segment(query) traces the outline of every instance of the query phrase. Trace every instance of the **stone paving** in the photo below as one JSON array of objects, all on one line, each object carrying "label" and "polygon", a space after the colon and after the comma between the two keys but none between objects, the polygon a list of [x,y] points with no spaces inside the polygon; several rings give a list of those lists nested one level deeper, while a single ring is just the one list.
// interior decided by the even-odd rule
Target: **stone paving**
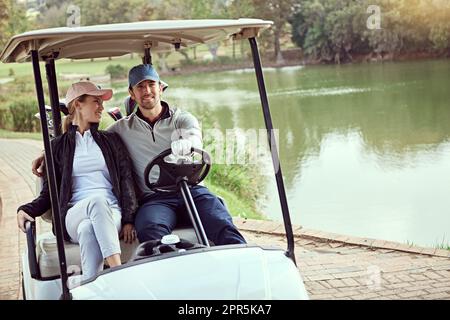
[{"label": "stone paving", "polygon": [[[431,248],[412,247],[398,243],[380,240],[359,238],[305,229],[294,225],[296,259],[299,270],[311,299],[330,299],[353,300],[380,299],[450,299],[450,251]],[[24,247],[24,236],[16,226],[16,210],[18,205],[34,198],[35,179],[31,172],[31,162],[40,152],[42,146],[41,142],[26,140],[12,140],[0,139],[0,299],[21,299],[20,274],[20,255]],[[283,224],[274,222],[234,218],[236,224],[250,243],[286,248]],[[48,224],[38,225],[38,229],[42,228],[48,230]]]},{"label": "stone paving", "polygon": [[20,294],[20,253],[23,249],[25,237],[17,227],[16,218],[16,211],[19,204],[27,202],[34,198],[34,180],[31,174],[31,160],[41,152],[42,148],[42,143],[26,140],[10,140],[0,139],[0,199],[1,203],[0,216],[0,299],[18,299]]},{"label": "stone paving", "polygon": [[[310,239],[303,237],[301,234],[295,238],[295,253],[299,269],[311,299],[354,299],[358,300],[377,299],[450,299],[450,259],[441,257],[397,251],[331,241],[327,239]],[[284,236],[276,236],[268,234],[243,231],[247,241],[260,244],[275,245],[286,248]]]}]

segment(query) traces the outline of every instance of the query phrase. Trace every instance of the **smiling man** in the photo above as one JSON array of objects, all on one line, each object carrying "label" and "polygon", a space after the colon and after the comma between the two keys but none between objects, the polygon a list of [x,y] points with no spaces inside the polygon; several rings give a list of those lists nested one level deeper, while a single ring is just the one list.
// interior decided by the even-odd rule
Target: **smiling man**
[{"label": "smiling man", "polygon": [[[135,225],[139,241],[157,240],[172,232],[177,222],[177,213],[186,209],[181,194],[173,192],[171,193],[153,192],[146,186],[144,174],[146,165],[163,151],[171,148],[173,156],[184,156],[190,154],[192,147],[202,149],[202,138],[200,126],[196,118],[190,113],[171,107],[165,102],[160,99],[165,85],[161,82],[157,72],[152,65],[142,64],[132,68],[129,73],[129,92],[131,97],[138,105],[137,111],[113,124],[107,130],[119,133],[129,151],[133,164],[136,181],[141,192],[139,196],[139,208],[136,216]],[[246,243],[244,239],[232,222],[232,218],[223,204],[206,187],[198,185],[191,188],[191,193],[197,207],[198,212],[204,226],[207,237],[217,245]]]}]

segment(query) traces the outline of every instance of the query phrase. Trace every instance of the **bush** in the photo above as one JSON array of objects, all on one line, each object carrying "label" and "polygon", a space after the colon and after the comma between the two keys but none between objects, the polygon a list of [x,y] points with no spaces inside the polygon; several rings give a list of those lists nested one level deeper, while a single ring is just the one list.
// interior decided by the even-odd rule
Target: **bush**
[{"label": "bush", "polygon": [[0,129],[12,130],[12,122],[11,115],[9,111],[9,108],[4,108],[0,109]]},{"label": "bush", "polygon": [[222,64],[231,64],[235,62],[235,59],[231,58],[233,57],[227,56],[217,56],[216,61],[217,63]]},{"label": "bush", "polygon": [[238,196],[240,199],[245,199],[251,203],[255,209],[256,208],[256,204],[260,197],[263,193],[266,182],[265,177],[261,174],[256,166],[252,165],[240,165],[236,164],[222,165],[216,164],[212,166],[209,174],[207,180],[213,183],[221,186]]},{"label": "bush", "polygon": [[127,77],[128,73],[128,69],[125,67],[119,64],[115,65],[108,65],[105,70],[105,72],[110,74],[112,80],[113,79],[122,79]]},{"label": "bush", "polygon": [[[264,216],[259,210],[258,203],[264,193],[265,187],[267,183],[267,178],[261,173],[260,169],[257,165],[251,164],[244,165],[238,164],[213,164],[205,181],[207,185],[216,189],[222,189],[227,192],[224,194],[219,194],[228,202],[232,201],[240,203],[233,207],[246,208],[247,213],[243,216],[260,219]],[[202,129],[205,130],[215,128],[214,121],[207,109],[198,109],[196,113],[199,119],[202,119]],[[214,141],[211,137],[203,136],[203,147],[206,151]],[[234,197],[229,197],[225,194],[229,192]],[[235,216],[239,212],[234,212]],[[212,158],[216,155],[211,154]]]},{"label": "bush", "polygon": [[[6,92],[8,100],[10,100],[10,97],[21,95],[23,95],[23,93],[31,94],[35,94],[35,84],[32,78],[30,80],[30,77],[26,76],[22,76],[20,77],[16,77],[14,82],[10,82],[6,84],[5,83],[4,89]],[[34,99],[36,99],[36,96],[34,96]]]},{"label": "bush", "polygon": [[[9,103],[7,110],[11,118],[10,125],[12,125],[11,129],[15,131],[30,132],[35,132],[39,130],[39,124],[38,119],[34,116],[37,112],[37,108],[36,103],[34,98],[25,96],[17,99]],[[8,126],[8,124],[5,125]]]}]

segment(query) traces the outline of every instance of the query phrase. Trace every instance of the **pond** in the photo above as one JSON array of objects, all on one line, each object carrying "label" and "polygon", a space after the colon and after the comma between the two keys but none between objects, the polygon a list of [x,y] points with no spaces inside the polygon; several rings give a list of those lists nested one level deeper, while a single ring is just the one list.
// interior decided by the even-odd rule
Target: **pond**
[{"label": "pond", "polygon": [[[450,62],[445,60],[430,61],[331,66],[302,66],[277,69],[267,68],[264,72],[278,144],[292,222],[309,228],[350,235],[388,240],[425,246],[447,245],[450,241]],[[169,77],[163,79],[170,84],[163,98],[172,104],[187,109],[203,118],[213,119],[225,138],[227,133],[237,128],[263,136],[264,123],[253,69]],[[266,188],[266,194],[262,196],[261,209],[270,220],[282,221],[276,186],[271,165],[260,167],[269,177]],[[124,90],[118,95],[119,101],[125,94]],[[270,164],[267,153],[263,162]]]}]

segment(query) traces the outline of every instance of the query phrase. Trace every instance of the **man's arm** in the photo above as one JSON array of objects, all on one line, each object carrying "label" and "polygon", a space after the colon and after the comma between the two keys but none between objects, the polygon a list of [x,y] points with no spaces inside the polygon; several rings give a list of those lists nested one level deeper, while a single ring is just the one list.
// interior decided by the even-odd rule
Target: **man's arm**
[{"label": "man's arm", "polygon": [[[41,154],[37,158],[32,161],[32,173],[37,176],[40,177],[44,177],[45,175],[45,150],[42,150]],[[59,137],[53,138],[50,142],[52,146],[52,150],[54,150],[55,146],[57,140],[59,140]]]},{"label": "man's arm", "polygon": [[117,121],[114,122],[108,126],[105,130],[109,132],[113,132],[118,133],[117,130],[118,132],[117,128],[118,129]]},{"label": "man's arm", "polygon": [[183,139],[191,141],[192,147],[200,149],[204,148],[203,147],[202,134],[198,120],[194,116],[188,112],[182,111],[177,120],[176,125],[176,134],[172,135],[172,141]]},{"label": "man's arm", "polygon": [[32,173],[37,176],[39,177],[43,177],[44,175],[45,161],[45,154],[43,150],[41,154],[41,155],[32,161]]}]

